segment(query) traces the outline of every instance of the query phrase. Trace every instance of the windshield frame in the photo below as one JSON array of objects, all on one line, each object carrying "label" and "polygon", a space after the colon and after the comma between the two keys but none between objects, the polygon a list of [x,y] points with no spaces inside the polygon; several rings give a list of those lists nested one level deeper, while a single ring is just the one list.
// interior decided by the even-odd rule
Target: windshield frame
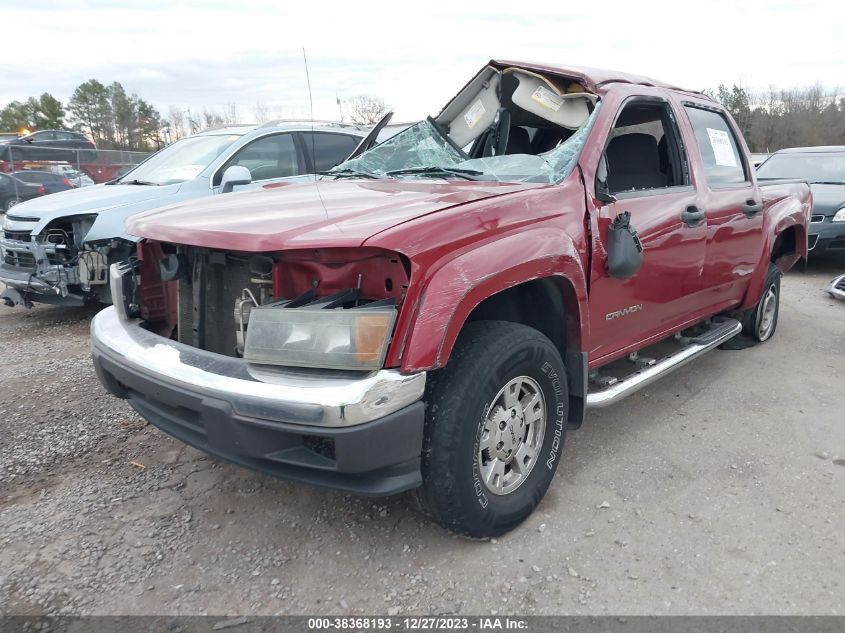
[{"label": "windshield frame", "polygon": [[150,162],[169,150],[186,141],[219,137],[236,137],[227,145],[207,164],[202,167],[193,177],[179,180],[160,182],[149,181],[156,186],[166,186],[190,182],[203,176],[208,170],[217,166],[222,156],[228,157],[234,148],[243,138],[245,134],[231,131],[225,132],[221,131],[217,133],[198,134],[182,138],[156,152],[134,167],[124,175],[114,181],[113,184],[128,184],[135,180],[147,181],[149,178],[139,178],[136,172]]},{"label": "windshield frame", "polygon": [[[845,182],[845,148],[841,151],[820,152],[818,151],[796,152],[775,152],[755,170],[758,180],[764,180],[794,179],[805,180],[811,184],[821,182],[834,180],[840,182]],[[823,160],[834,158],[841,160],[843,164],[842,176],[839,178],[821,177],[817,178],[801,175],[779,176],[768,176],[760,173],[768,164],[776,162],[780,163],[791,159],[793,161],[802,159],[810,161]]]}]

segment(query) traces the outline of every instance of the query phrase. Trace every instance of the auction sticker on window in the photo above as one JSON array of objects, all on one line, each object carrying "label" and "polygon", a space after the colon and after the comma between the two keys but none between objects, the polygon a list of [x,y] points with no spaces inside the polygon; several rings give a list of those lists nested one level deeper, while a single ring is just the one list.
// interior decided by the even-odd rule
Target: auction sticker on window
[{"label": "auction sticker on window", "polygon": [[464,119],[469,129],[473,128],[483,116],[486,111],[483,103],[480,98],[464,113]]},{"label": "auction sticker on window", "polygon": [[728,132],[710,128],[706,128],[710,141],[716,164],[721,166],[736,167],[737,164]]},{"label": "auction sticker on window", "polygon": [[557,112],[561,107],[563,103],[563,98],[547,88],[543,86],[538,86],[532,94],[531,98],[545,107]]}]

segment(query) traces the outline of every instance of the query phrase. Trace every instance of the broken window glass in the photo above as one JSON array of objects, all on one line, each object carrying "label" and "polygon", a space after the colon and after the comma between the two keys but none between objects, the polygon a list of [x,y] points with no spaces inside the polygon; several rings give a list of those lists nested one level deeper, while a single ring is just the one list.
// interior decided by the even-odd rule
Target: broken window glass
[{"label": "broken window glass", "polygon": [[433,166],[451,166],[463,160],[461,155],[443,136],[430,121],[424,120],[406,129],[357,157],[342,163],[328,173],[332,174],[345,171],[366,173],[384,176],[387,172],[401,169],[418,168]]},{"label": "broken window glass", "polygon": [[[430,120],[421,121],[355,158],[340,164],[327,174],[339,177],[365,175],[378,178],[395,177],[407,178],[444,177],[444,173],[436,170],[465,170],[473,176],[469,179],[486,181],[556,183],[566,177],[573,169],[599,109],[597,105],[589,117],[581,127],[554,149],[538,155],[514,154],[468,159],[448,141]],[[390,174],[399,170],[428,170],[422,173],[404,174]]]}]

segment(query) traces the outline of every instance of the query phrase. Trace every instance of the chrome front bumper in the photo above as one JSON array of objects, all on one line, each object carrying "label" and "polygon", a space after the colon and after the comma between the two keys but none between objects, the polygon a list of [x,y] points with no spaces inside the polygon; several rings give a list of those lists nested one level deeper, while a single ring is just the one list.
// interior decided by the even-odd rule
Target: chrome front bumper
[{"label": "chrome front bumper", "polygon": [[[157,335],[141,327],[139,320],[122,320],[114,306],[100,312],[91,323],[91,347],[99,372],[104,358],[108,365],[144,378],[147,383],[163,385],[166,390],[188,393],[197,398],[207,398],[229,403],[235,415],[261,421],[320,427],[349,427],[380,419],[421,400],[427,376],[424,372],[408,375],[386,369],[366,375],[325,371],[281,369],[250,365],[243,360],[201,350]],[[156,393],[142,395],[154,398]]]}]

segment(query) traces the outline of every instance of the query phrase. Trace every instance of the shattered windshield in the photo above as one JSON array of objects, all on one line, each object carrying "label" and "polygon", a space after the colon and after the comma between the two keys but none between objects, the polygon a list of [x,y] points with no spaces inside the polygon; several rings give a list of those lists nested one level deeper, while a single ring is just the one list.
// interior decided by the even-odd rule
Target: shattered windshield
[{"label": "shattered windshield", "polygon": [[582,126],[555,148],[540,154],[509,154],[479,158],[467,158],[466,154],[454,147],[431,120],[424,120],[410,127],[357,157],[340,164],[328,172],[328,176],[381,178],[390,177],[430,177],[507,182],[524,182],[555,183],[566,177],[574,166],[598,111],[598,105]]}]

